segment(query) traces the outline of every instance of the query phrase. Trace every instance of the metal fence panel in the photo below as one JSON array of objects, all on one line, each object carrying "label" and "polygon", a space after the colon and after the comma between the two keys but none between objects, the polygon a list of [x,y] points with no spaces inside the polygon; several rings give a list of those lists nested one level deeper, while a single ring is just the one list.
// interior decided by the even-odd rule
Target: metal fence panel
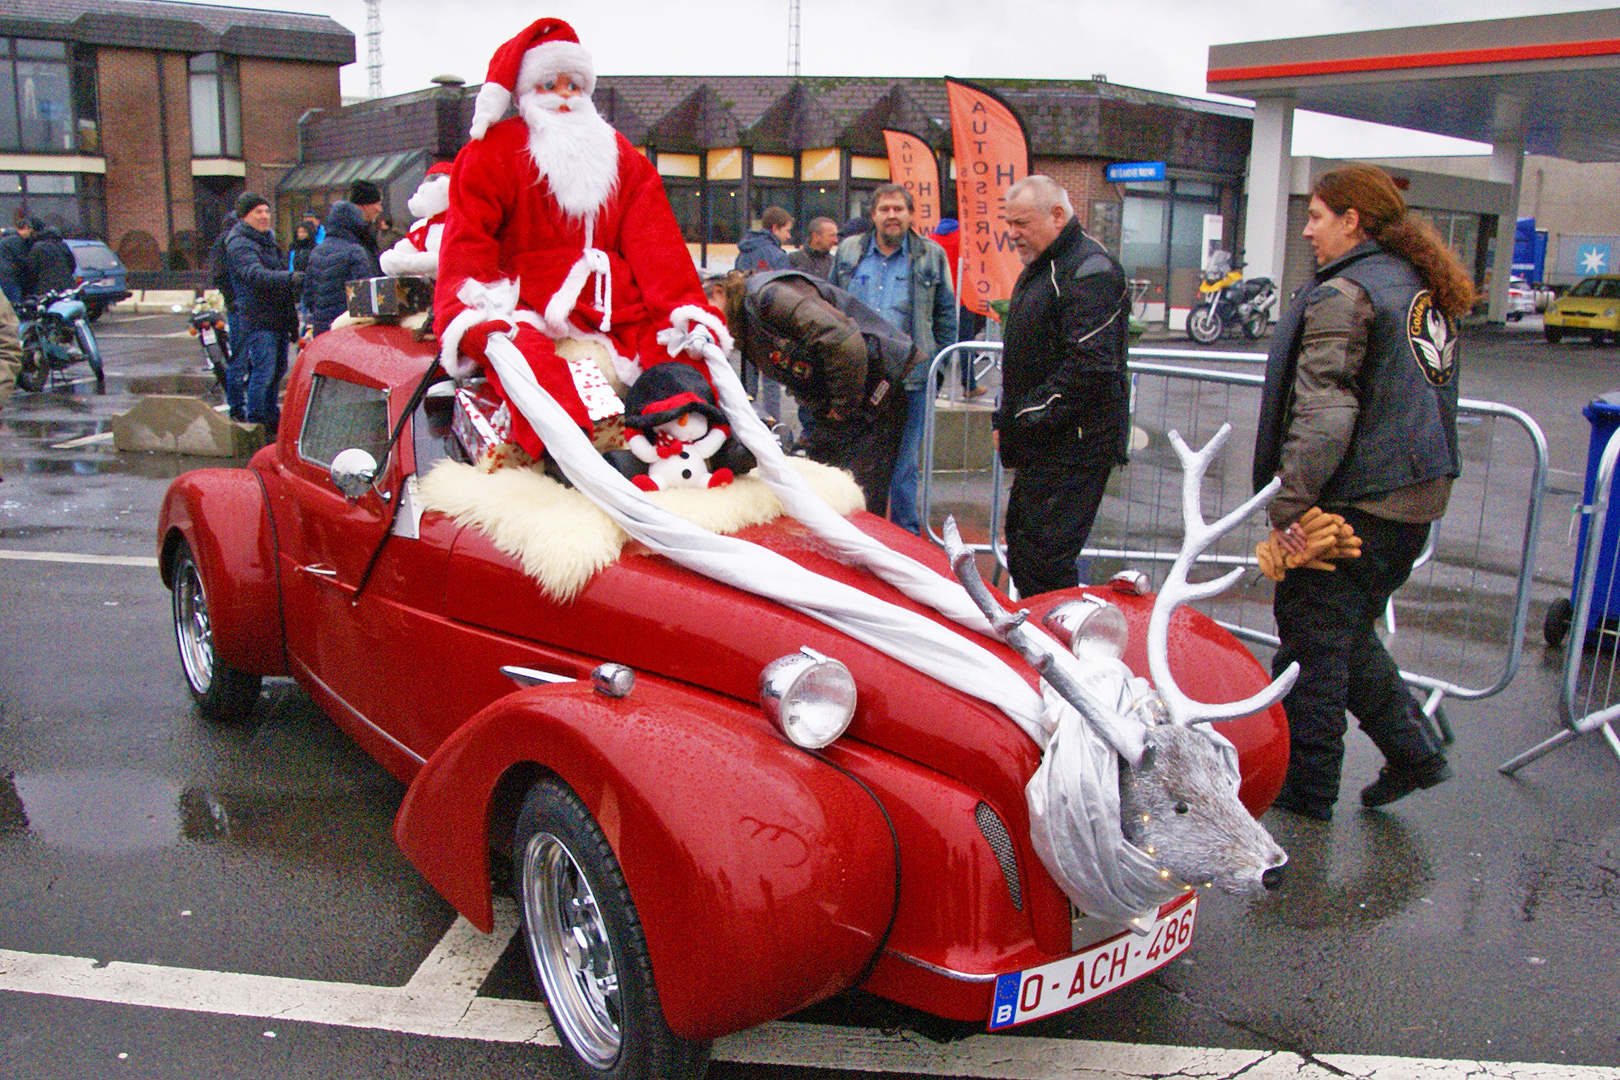
[{"label": "metal fence panel", "polygon": [[[1532,417],[1508,405],[1465,399],[1459,406],[1459,448],[1463,466],[1446,515],[1431,532],[1431,549],[1390,604],[1388,645],[1412,685],[1427,692],[1426,712],[1434,716],[1444,695],[1478,699],[1507,687],[1517,669],[1526,625],[1547,464],[1546,440]],[[1174,428],[1193,446],[1201,446],[1226,422],[1235,428],[1221,459],[1211,464],[1204,488],[1204,515],[1211,520],[1240,505],[1252,492],[1252,455],[1262,376],[1257,372],[1157,363],[1147,357],[1192,355],[1245,367],[1265,358],[1257,353],[1189,353],[1185,350],[1133,349],[1130,464],[1114,472],[1082,560],[1082,580],[1100,582],[1121,568],[1146,570],[1161,578],[1180,548],[1183,531],[1179,502],[1180,467],[1167,435]],[[1224,537],[1199,560],[1224,570],[1236,564],[1255,568],[1226,593],[1202,606],[1205,612],[1251,642],[1275,645],[1270,582],[1255,567],[1254,548],[1269,530],[1263,510]],[[923,505],[932,537],[947,511],[966,518],[976,527],[979,550],[995,550],[1004,567],[998,537],[1006,492],[999,464],[991,455],[982,469],[946,467],[925,475]],[[999,358],[999,342],[972,342],[946,348],[934,361],[935,372],[946,369],[958,353]],[[925,461],[933,461],[936,430],[949,428],[955,439],[972,426],[930,415],[925,426]],[[950,464],[973,457],[952,447]],[[948,401],[944,416],[967,406]]]}]

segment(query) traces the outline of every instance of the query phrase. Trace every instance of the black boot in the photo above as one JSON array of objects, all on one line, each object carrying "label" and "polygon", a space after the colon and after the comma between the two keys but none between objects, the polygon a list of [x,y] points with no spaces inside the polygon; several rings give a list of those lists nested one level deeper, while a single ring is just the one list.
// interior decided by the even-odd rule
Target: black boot
[{"label": "black boot", "polygon": [[1272,806],[1302,817],[1323,822],[1331,822],[1333,814],[1333,808],[1331,803],[1324,800],[1311,798],[1297,794],[1285,785],[1273,801]]},{"label": "black boot", "polygon": [[1382,768],[1378,780],[1361,791],[1361,801],[1364,806],[1370,808],[1386,805],[1402,798],[1416,790],[1432,788],[1452,775],[1446,759],[1439,754],[1420,764],[1413,766],[1398,766],[1388,763]]}]

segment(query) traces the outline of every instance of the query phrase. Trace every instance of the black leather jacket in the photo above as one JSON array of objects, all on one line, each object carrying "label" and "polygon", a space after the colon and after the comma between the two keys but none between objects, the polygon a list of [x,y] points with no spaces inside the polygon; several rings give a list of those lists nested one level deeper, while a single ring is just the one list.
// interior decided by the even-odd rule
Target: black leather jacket
[{"label": "black leather jacket", "polygon": [[1087,466],[1109,468],[1122,461],[1128,427],[1128,377],[1126,367],[1128,341],[1129,295],[1121,265],[1072,218],[1049,246],[1024,269],[1015,285],[1004,327],[1003,398],[994,418],[1003,463],[1011,468]]}]

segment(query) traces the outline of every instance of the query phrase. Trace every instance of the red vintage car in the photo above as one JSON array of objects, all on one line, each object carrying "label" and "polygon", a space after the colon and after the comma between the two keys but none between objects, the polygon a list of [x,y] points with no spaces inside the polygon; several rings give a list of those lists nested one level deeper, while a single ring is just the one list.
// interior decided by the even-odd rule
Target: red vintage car
[{"label": "red vintage car", "polygon": [[[1089,1000],[1155,968],[1187,947],[1198,893],[1167,903],[1149,936],[1079,918],[1032,848],[1025,789],[1042,753],[1004,714],[794,610],[700,577],[633,543],[567,603],[553,600],[481,531],[429,510],[413,522],[405,479],[456,453],[446,397],[431,395],[405,416],[434,351],[397,326],[331,331],[306,348],[289,376],[280,437],[243,467],[189,471],[169,487],[158,526],[161,575],[171,589],[180,658],[200,712],[219,723],[248,716],[264,676],[291,676],[348,734],[408,786],[393,832],[424,878],[477,927],[492,928],[492,864],[508,860],[530,956],[563,1045],[588,1076],[701,1076],[711,1039],[782,1016],[853,987],[948,1018],[1005,1026]],[[1170,663],[1188,694],[1208,702],[1237,701],[1266,686],[1266,673],[1237,640],[1196,611],[1179,609],[1171,622]],[[1279,790],[1288,752],[1285,717],[1279,707],[1217,726],[1240,751],[1243,805],[1258,816]],[[836,709],[838,671],[852,684],[840,735],[822,749],[799,745],[781,725],[780,685],[761,690],[761,672],[785,656],[809,673],[785,692]],[[916,612],[925,610],[864,570],[835,561],[806,529],[784,516],[739,534],[806,567]],[[1132,633],[1123,659],[1145,677],[1144,635],[1152,598],[1101,588],[1043,595],[1027,603],[1036,619],[1060,603],[1091,593],[1123,610]],[[950,574],[937,548],[861,511],[851,518],[869,536]],[[383,465],[360,480],[331,464],[347,448],[363,448]],[[987,647],[1036,678],[1003,644]]]}]

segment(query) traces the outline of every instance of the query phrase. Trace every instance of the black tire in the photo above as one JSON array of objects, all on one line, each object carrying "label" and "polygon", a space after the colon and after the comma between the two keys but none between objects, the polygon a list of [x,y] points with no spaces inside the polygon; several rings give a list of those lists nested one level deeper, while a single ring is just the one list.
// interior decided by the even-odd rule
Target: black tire
[{"label": "black tire", "polygon": [[1547,342],[1555,344],[1561,341],[1563,334],[1562,327],[1544,326],[1544,337]]},{"label": "black tire", "polygon": [[1225,329],[1223,319],[1213,305],[1202,304],[1193,308],[1189,314],[1186,326],[1188,335],[1193,341],[1206,345],[1215,343],[1223,336]]},{"label": "black tire", "polygon": [[204,344],[203,349],[213,375],[219,388],[223,392],[226,387],[226,366],[224,352],[218,344],[212,345]]},{"label": "black tire", "polygon": [[104,394],[106,388],[104,366],[99,350],[99,345],[87,320],[74,323],[74,332],[77,343],[94,375],[96,389],[99,394]]},{"label": "black tire", "polygon": [[1267,312],[1261,311],[1252,314],[1243,320],[1241,327],[1244,337],[1249,340],[1258,340],[1266,334],[1269,324],[1269,318]]},{"label": "black tire", "polygon": [[1571,626],[1573,613],[1571,601],[1562,598],[1553,602],[1549,607],[1544,620],[1544,639],[1547,645],[1556,648],[1563,644]]},{"label": "black tire", "polygon": [[619,865],[605,837],[579,798],[561,780],[550,776],[531,786],[518,816],[514,834],[514,880],[526,946],[535,980],[543,992],[559,1039],[576,1073],[593,1080],[697,1080],[708,1070],[710,1042],[684,1040],[668,1028],[656,990],[644,934]]},{"label": "black tire", "polygon": [[172,574],[172,611],[180,660],[189,690],[199,710],[208,720],[223,724],[237,724],[246,720],[259,696],[261,676],[240,671],[218,660],[214,652],[206,592],[192,552],[185,540],[181,538],[176,549]]},{"label": "black tire", "polygon": [[49,362],[42,350],[35,344],[24,344],[21,365],[16,380],[20,387],[31,392],[41,392],[49,381],[50,373]]}]

